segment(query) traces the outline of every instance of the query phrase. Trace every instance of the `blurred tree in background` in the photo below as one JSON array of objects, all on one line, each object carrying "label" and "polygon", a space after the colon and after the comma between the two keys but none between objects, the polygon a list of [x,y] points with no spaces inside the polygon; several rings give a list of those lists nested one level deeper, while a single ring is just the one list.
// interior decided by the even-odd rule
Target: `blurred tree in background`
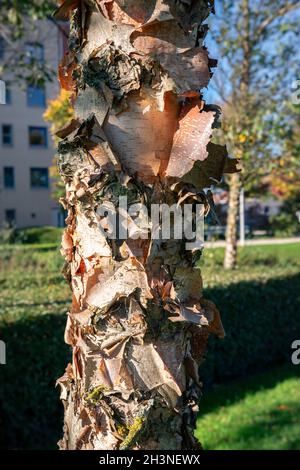
[{"label": "blurred tree in background", "polygon": [[296,105],[290,104],[287,110],[291,118],[290,126],[282,132],[282,128],[277,129],[279,134],[283,140],[283,148],[282,157],[279,161],[279,164],[272,171],[268,179],[271,191],[276,196],[285,200],[298,198],[300,201],[300,189],[299,185],[300,177],[300,125],[300,105]]},{"label": "blurred tree in background", "polygon": [[55,2],[48,0],[0,0],[0,42],[5,43],[7,52],[5,60],[1,59],[0,68],[0,77],[4,74],[13,72],[13,80],[41,85],[46,81],[50,81],[55,77],[55,72],[45,61],[40,61],[28,54],[22,45],[22,40],[26,34],[30,34],[30,32],[35,30],[37,20],[48,18],[50,19],[55,7]]},{"label": "blurred tree in background", "polygon": [[56,99],[49,100],[47,109],[44,114],[44,119],[51,123],[51,133],[56,143],[60,140],[54,135],[72,119],[74,115],[74,111],[72,106],[70,102],[71,92],[61,89]]},{"label": "blurred tree in background", "polygon": [[[275,2],[270,0],[225,0],[216,3],[217,17],[211,28],[212,36],[217,56],[225,57],[215,78],[215,88],[222,103],[224,113],[223,122],[223,132],[231,152],[236,157],[241,159],[244,171],[227,177],[229,188],[229,203],[226,240],[227,244],[224,266],[229,269],[235,267],[237,256],[237,232],[239,197],[241,187],[248,189],[258,184],[261,179],[276,169],[281,173],[283,168],[288,168],[295,156],[291,157],[291,151],[286,152],[287,143],[295,115],[288,106],[292,93],[292,83],[297,77],[297,65],[300,5],[299,0],[279,0]],[[294,147],[294,140],[289,146]]]},{"label": "blurred tree in background", "polygon": [[[44,114],[44,119],[51,123],[51,127],[50,131],[55,144],[58,144],[59,139],[56,135],[59,129],[63,128],[74,116],[74,110],[70,102],[71,92],[61,89],[59,94],[57,98],[53,100],[48,101],[48,106],[46,111]],[[53,195],[55,199],[59,200],[65,193],[65,186],[58,172],[57,165],[57,160],[54,156],[54,165],[50,169],[51,177],[53,181]]]},{"label": "blurred tree in background", "polygon": [[[279,165],[273,169],[267,179],[271,193],[283,201],[282,211],[279,216],[271,218],[270,222],[275,235],[280,236],[291,236],[299,234],[300,210],[300,189],[299,185],[300,177],[300,106],[292,103],[287,111],[291,117],[291,124],[282,136],[283,140],[283,148],[282,157],[279,161]],[[282,128],[278,130],[282,133]]]}]

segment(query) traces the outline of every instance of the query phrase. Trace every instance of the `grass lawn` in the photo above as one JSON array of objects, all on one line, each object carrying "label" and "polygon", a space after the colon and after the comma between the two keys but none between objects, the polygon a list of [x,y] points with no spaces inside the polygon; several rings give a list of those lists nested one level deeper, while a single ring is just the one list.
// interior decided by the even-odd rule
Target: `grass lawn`
[{"label": "grass lawn", "polygon": [[66,311],[71,298],[70,290],[61,273],[63,264],[63,260],[57,248],[53,248],[52,245],[24,245],[24,247],[19,245],[0,248],[0,324],[14,322],[38,316],[50,314],[58,314],[60,315]]},{"label": "grass lawn", "polygon": [[224,256],[224,248],[205,249],[199,264],[203,273],[204,285],[210,287],[235,283],[242,281],[252,280],[266,280],[272,278],[299,273],[300,271],[300,243],[294,243],[292,244],[251,246],[239,248],[238,257],[238,268],[234,271],[224,271],[222,267]]},{"label": "grass lawn", "polygon": [[200,416],[197,421],[196,435],[206,450],[300,450],[300,385],[299,368],[291,366],[273,370],[223,385],[215,387],[213,391],[206,393],[201,401]]},{"label": "grass lawn", "polygon": [[[63,259],[53,243],[34,245],[14,245],[0,246],[0,323],[15,321],[22,318],[51,313],[60,314],[65,312],[71,299],[70,291],[60,271],[63,265]],[[209,249],[205,250],[199,265],[203,273],[204,287],[207,288],[230,285],[245,281],[265,282],[269,279],[284,277],[300,273],[300,244],[246,247],[239,250],[239,269],[232,272],[227,272],[222,269],[224,248]]]},{"label": "grass lawn", "polygon": [[[67,311],[71,296],[70,290],[61,273],[63,261],[58,249],[52,244],[40,244],[38,245],[14,245],[0,246],[0,329],[1,325],[42,315],[55,314],[61,315]],[[289,277],[300,273],[300,244],[246,247],[239,250],[239,269],[232,272],[227,272],[222,269],[224,248],[209,249],[205,250],[199,265],[203,274],[204,288],[208,289],[229,286],[246,281],[266,283],[270,279]]]}]

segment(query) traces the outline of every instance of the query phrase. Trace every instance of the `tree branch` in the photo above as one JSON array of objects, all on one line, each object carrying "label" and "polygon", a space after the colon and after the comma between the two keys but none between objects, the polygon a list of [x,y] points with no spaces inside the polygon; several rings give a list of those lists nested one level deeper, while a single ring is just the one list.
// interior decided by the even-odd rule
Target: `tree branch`
[{"label": "tree branch", "polygon": [[273,15],[271,15],[262,22],[258,28],[256,38],[257,38],[262,35],[269,26],[277,19],[284,16],[285,15],[289,12],[296,8],[299,8],[299,2],[298,0],[294,1],[296,2],[288,3],[277,10],[275,11]]}]

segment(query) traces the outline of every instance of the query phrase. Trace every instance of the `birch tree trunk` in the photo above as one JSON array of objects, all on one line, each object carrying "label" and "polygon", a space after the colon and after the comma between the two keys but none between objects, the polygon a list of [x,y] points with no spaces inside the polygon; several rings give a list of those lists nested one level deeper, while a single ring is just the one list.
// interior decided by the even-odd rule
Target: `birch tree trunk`
[{"label": "birch tree trunk", "polygon": [[[249,98],[250,92],[249,88],[250,82],[251,57],[253,49],[253,45],[250,28],[251,28],[250,0],[242,0],[242,15],[243,35],[242,48],[243,54],[241,72],[241,79],[239,89],[239,102],[244,108],[245,112],[243,118],[239,118],[239,124],[242,129],[247,129],[252,125],[249,121],[251,115],[249,107]],[[226,244],[224,262],[224,268],[230,270],[235,268],[237,264],[238,238],[237,239],[239,206],[239,198],[242,185],[242,178],[241,173],[237,172],[229,177],[229,198],[226,228]],[[243,155],[247,150],[247,144],[241,146],[239,154]],[[237,146],[237,141],[234,145]]]},{"label": "birch tree trunk", "polygon": [[[229,159],[225,148],[209,142],[219,110],[202,102],[200,90],[208,85],[213,63],[202,43],[207,28],[202,23],[213,9],[212,0],[99,0],[71,1],[65,0],[56,12],[56,19],[71,19],[69,51],[60,67],[59,74],[62,87],[72,91],[76,118],[57,134],[61,139],[58,152],[59,169],[66,186],[66,196],[62,202],[68,212],[67,223],[62,242],[62,252],[66,258],[65,273],[73,294],[64,340],[73,348],[73,360],[59,381],[65,411],[63,439],[59,443],[61,449],[198,449],[193,433],[201,386],[198,375],[198,366],[202,360],[209,334],[224,335],[219,313],[214,304],[203,297],[202,280],[197,264],[201,251],[200,247],[187,251],[184,239],[150,239],[148,225],[142,219],[149,215],[153,204],[178,205],[192,204],[194,224],[199,202],[208,211],[212,203],[211,193],[202,191],[223,176],[223,172],[235,172],[236,162]],[[143,204],[147,209],[138,226],[128,213],[125,217],[130,236],[125,239],[118,233],[114,240],[109,236],[111,229],[104,207],[119,220],[124,218],[119,196],[126,196],[129,204]]]},{"label": "birch tree trunk", "polygon": [[237,244],[238,242],[237,225],[239,210],[239,199],[241,187],[241,178],[239,173],[235,173],[229,177],[229,192],[228,211],[226,229],[226,243],[224,263],[224,269],[233,269],[236,267],[237,259]]}]

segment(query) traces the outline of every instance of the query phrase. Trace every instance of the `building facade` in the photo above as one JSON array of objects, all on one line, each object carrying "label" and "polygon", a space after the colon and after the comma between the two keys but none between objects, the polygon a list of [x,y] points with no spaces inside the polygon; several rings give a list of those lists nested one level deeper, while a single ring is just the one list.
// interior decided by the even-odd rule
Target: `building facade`
[{"label": "building facade", "polygon": [[[44,86],[30,85],[15,80],[13,71],[10,71],[9,76],[0,77],[7,83],[6,90],[6,105],[0,105],[0,228],[8,224],[13,225],[18,228],[47,225],[62,226],[63,218],[58,204],[52,197],[50,170],[55,152],[48,123],[44,121],[43,116],[49,99],[56,98],[59,88],[56,78],[51,82],[47,82]],[[27,34],[21,45],[24,50],[24,59],[33,57],[37,61],[43,61],[53,70],[57,70],[58,62],[62,56],[65,43],[62,30],[48,20],[38,21],[35,30]],[[3,41],[0,47],[0,62],[5,59],[5,55],[10,53]]]}]

